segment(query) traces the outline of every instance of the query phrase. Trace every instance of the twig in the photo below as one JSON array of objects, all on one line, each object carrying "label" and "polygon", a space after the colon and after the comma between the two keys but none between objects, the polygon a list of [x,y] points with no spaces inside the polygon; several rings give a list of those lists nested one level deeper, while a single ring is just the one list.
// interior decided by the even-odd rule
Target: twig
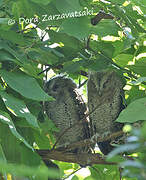
[{"label": "twig", "polygon": [[122,180],[122,170],[124,170],[120,167],[119,167],[120,179],[121,180]]},{"label": "twig", "polygon": [[94,17],[91,19],[91,23],[92,25],[96,25],[103,19],[114,19],[114,16],[108,13],[109,14],[106,13],[102,10],[100,10],[98,14]]},{"label": "twig", "polygon": [[83,83],[79,84],[78,89],[79,89],[86,84],[88,80],[85,80]]},{"label": "twig", "polygon": [[74,171],[70,174],[61,180],[64,180],[68,178],[72,175],[76,173],[77,172],[83,168],[81,166],[80,168]]},{"label": "twig", "polygon": [[[48,64],[45,66],[50,66],[39,73],[37,74],[38,76],[47,71],[50,69],[58,69],[59,70],[63,69],[63,65],[62,64],[56,65],[52,65]],[[82,70],[78,73],[83,76],[88,77],[88,73],[85,71]]]},{"label": "twig", "polygon": [[38,76],[47,71],[51,68],[50,67],[45,69],[36,75],[38,75]]},{"label": "twig", "polygon": [[18,30],[17,33],[22,33],[26,31],[36,29],[38,27],[36,26],[37,27],[32,27],[21,30]]}]

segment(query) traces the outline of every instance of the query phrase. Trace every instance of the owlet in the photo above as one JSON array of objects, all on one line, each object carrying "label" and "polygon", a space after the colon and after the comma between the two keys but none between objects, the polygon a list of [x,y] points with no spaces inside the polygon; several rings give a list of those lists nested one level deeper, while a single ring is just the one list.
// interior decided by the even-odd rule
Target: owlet
[{"label": "owlet", "polygon": [[[72,79],[64,77],[65,76],[56,76],[45,83],[45,91],[56,100],[52,101],[45,102],[45,110],[48,116],[54,123],[59,130],[59,132],[56,132],[55,135],[56,139],[57,139],[61,136],[60,141],[59,139],[58,145],[61,146],[72,143],[77,142],[81,140],[87,139],[89,136],[88,123],[85,117],[86,109],[87,111],[86,106],[81,97],[82,96],[78,94],[76,84],[74,83]],[[77,148],[72,151],[73,152],[81,152],[85,150],[85,148]],[[62,137],[61,134],[66,130],[66,132],[65,132]]]},{"label": "owlet", "polygon": [[[123,87],[123,83],[119,76],[116,72],[111,70],[112,71],[107,71],[93,72],[89,73],[89,77],[87,85],[88,95],[88,102],[89,114],[90,124],[92,132],[92,136],[95,135],[102,137],[106,136],[104,135],[109,135],[113,133],[122,129],[123,125],[120,123],[115,122],[121,111],[123,109],[122,98],[124,95]],[[99,142],[98,145],[99,148],[103,154],[107,154],[112,150],[113,146],[111,146],[111,140],[103,142]]]}]

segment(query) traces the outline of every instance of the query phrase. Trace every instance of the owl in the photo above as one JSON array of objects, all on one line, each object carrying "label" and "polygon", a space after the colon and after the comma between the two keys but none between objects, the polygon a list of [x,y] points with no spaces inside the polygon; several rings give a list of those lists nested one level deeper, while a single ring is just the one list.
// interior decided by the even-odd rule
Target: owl
[{"label": "owl", "polygon": [[[117,131],[122,130],[123,125],[120,123],[115,122],[120,113],[123,108],[122,97],[124,97],[123,84],[123,83],[119,76],[116,72],[111,70],[112,71],[107,71],[93,72],[89,73],[89,77],[87,85],[88,99],[89,118],[90,120],[91,132],[92,136],[95,135],[102,137],[106,136],[104,135],[109,135]],[[111,146],[111,142],[110,140],[108,141],[100,142],[99,141],[98,146],[102,153],[106,155],[107,154],[112,150],[113,146]]]},{"label": "owl", "polygon": [[[46,82],[45,86],[45,90],[48,95],[53,97],[55,101],[49,101],[45,102],[45,110],[47,115],[54,123],[59,130],[59,132],[55,132],[54,134],[57,140],[60,136],[61,136],[61,137],[58,143],[57,147],[63,146],[69,144],[83,140],[88,138],[89,136],[88,122],[86,120],[85,115],[87,110],[86,105],[83,101],[82,97],[78,94],[77,87],[75,83],[72,79],[62,76],[55,76],[47,82]],[[84,148],[77,148],[72,151],[74,153],[78,153],[82,152],[86,149]],[[61,134],[66,130],[62,137],[61,135]]]}]

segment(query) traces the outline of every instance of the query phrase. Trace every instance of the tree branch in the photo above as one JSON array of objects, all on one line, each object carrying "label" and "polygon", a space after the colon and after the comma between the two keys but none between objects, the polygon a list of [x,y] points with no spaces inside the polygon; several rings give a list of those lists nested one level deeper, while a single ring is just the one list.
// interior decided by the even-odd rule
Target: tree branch
[{"label": "tree branch", "polygon": [[102,142],[106,141],[111,140],[111,141],[118,137],[123,135],[125,133],[122,131],[117,131],[119,132],[112,133],[112,134],[105,137],[102,137],[94,136],[90,139],[87,139],[80,141],[64,146],[57,148],[55,149],[58,151],[71,151],[73,149],[81,147],[90,146],[94,145],[95,143]]},{"label": "tree branch", "polygon": [[36,151],[42,158],[42,160],[51,160],[49,159],[56,160],[66,162],[72,163],[76,163],[82,165],[80,166],[85,167],[89,165],[90,165],[90,166],[94,164],[101,164],[112,165],[117,163],[110,162],[106,162],[104,158],[99,154],[98,153],[94,154],[84,153],[79,154],[71,153],[67,153],[63,151],[51,150],[52,151],[46,150],[36,150]]},{"label": "tree branch", "polygon": [[36,150],[37,153],[41,156],[43,161],[50,160],[50,159],[55,160],[72,163],[76,163],[79,164],[84,167],[90,165],[90,166],[94,164],[106,164],[111,165],[116,164],[111,162],[106,162],[104,158],[98,153],[81,153],[79,154],[67,152],[68,151],[69,151],[76,148],[77,147],[90,146],[94,144],[96,143],[94,142],[100,142],[105,141],[110,139],[114,139],[116,137],[123,135],[123,132],[121,131],[118,132],[114,133],[109,136],[108,136],[104,138],[101,137],[93,139],[88,139],[84,140],[74,143],[71,144],[64,147],[59,148],[50,150]]},{"label": "tree branch", "polygon": [[108,13],[108,14],[101,10],[100,10],[98,14],[94,17],[91,19],[91,23],[92,25],[96,25],[103,19],[114,19],[114,15],[113,17],[112,15]]}]

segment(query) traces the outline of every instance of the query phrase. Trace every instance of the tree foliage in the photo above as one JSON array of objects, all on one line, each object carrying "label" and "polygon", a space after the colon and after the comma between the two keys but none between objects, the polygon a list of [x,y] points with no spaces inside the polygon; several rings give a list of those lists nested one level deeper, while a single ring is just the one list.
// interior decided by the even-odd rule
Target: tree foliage
[{"label": "tree foliage", "polygon": [[[17,0],[13,1],[7,0],[0,0],[0,103],[0,171],[4,180],[8,174],[15,176],[26,176],[30,179],[36,180],[41,179],[46,180],[48,176],[52,178],[56,173],[51,169],[48,170],[34,149],[51,149],[55,141],[52,133],[57,130],[53,123],[43,114],[42,101],[54,100],[43,91],[43,81],[47,79],[53,74],[65,73],[72,78],[81,86],[82,82],[87,80],[87,76],[88,70],[94,70],[99,71],[105,69],[116,69],[126,83],[125,89],[125,93],[127,108],[122,111],[117,121],[124,123],[132,123],[146,120],[146,96],[145,92],[146,84],[146,0],[110,0],[105,1],[101,0],[76,0],[72,1],[66,0]],[[120,146],[109,154],[108,160],[118,163],[115,165],[99,164],[88,168],[90,174],[87,178],[77,175],[73,175],[72,179],[98,179],[118,179],[121,175],[118,166],[122,167],[123,176],[126,179],[146,179],[146,166],[145,161],[146,157],[145,153],[146,125],[141,128],[133,130],[127,144]],[[75,171],[80,167],[77,164],[54,161],[59,166],[61,177],[66,177],[70,172]],[[136,156],[133,155],[132,160],[126,160],[118,153],[122,153],[128,150],[131,154],[135,152]],[[86,97],[86,89],[84,84],[83,92]]]}]

